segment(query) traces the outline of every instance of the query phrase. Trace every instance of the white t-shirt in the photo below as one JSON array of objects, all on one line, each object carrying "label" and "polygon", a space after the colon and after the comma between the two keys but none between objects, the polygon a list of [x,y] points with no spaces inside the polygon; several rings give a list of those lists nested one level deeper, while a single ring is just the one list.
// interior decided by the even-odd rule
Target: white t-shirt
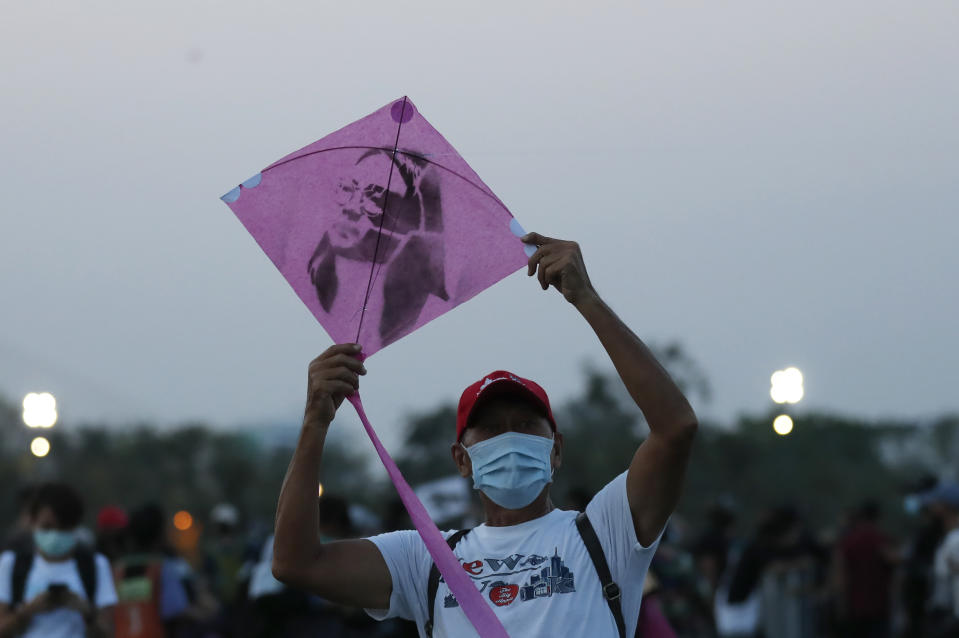
[{"label": "white t-shirt", "polygon": [[950,611],[955,617],[959,617],[959,529],[954,529],[946,534],[936,551],[933,564],[934,581],[933,600],[934,606]]},{"label": "white t-shirt", "polygon": [[[618,637],[618,631],[611,611],[602,593],[599,578],[574,521],[578,512],[554,510],[540,518],[509,527],[477,526],[458,543],[454,553],[511,636],[589,636],[593,638]],[[660,538],[645,548],[637,540],[626,494],[626,472],[622,473],[601,490],[585,509],[600,541],[614,581],[619,585],[627,637],[635,634],[645,576]],[[380,620],[397,616],[415,621],[421,638],[428,618],[427,589],[432,560],[416,530],[386,533],[369,539],[378,547],[390,571],[393,586],[389,610],[366,610],[373,618]],[[442,580],[435,599],[434,637],[459,637],[478,635]]]},{"label": "white t-shirt", "polygon": [[278,593],[284,590],[285,586],[272,575],[272,563],[274,535],[270,535],[264,543],[259,560],[252,569],[249,586],[249,598],[254,599]]},{"label": "white t-shirt", "polygon": [[[47,589],[50,584],[63,584],[83,598],[87,597],[74,559],[58,562],[49,562],[36,553],[24,587],[23,601],[28,602]],[[84,619],[80,613],[72,609],[61,608],[36,615],[22,636],[26,638],[83,638],[86,634]],[[95,554],[96,580],[95,605],[96,609],[116,605],[117,597],[110,564],[104,555]],[[14,552],[8,551],[0,554],[0,602],[9,605],[12,600],[12,576],[15,557]]]}]

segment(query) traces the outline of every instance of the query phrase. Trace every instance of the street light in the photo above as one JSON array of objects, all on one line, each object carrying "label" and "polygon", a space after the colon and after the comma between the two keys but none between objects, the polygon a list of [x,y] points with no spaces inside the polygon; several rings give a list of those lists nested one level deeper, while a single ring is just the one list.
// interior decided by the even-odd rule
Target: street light
[{"label": "street light", "polygon": [[177,530],[184,531],[189,530],[193,525],[193,517],[187,510],[179,510],[174,516],[173,520],[174,526]]},{"label": "street light", "polygon": [[58,416],[56,408],[56,401],[54,396],[48,392],[37,393],[31,392],[26,395],[22,402],[23,411],[22,416],[23,421],[28,428],[50,428],[54,426],[57,421]]},{"label": "street light", "polygon": [[49,441],[43,437],[37,437],[32,440],[30,447],[32,453],[39,458],[45,457],[50,451],[51,447]]},{"label": "street light", "polygon": [[787,415],[783,414],[776,417],[773,422],[773,428],[776,433],[781,436],[787,436],[793,429],[793,420]]},{"label": "street light", "polygon": [[794,367],[789,367],[783,370],[777,370],[771,377],[771,384],[770,395],[774,402],[781,404],[787,403],[792,404],[798,403],[804,397],[803,376],[800,370]]},{"label": "street light", "polygon": [[[782,370],[775,371],[770,377],[770,396],[776,404],[796,404],[804,397],[803,376],[800,370],[795,367],[788,367]],[[787,414],[781,414],[773,420],[773,429],[779,436],[786,436],[792,432],[794,425],[792,418]]]}]

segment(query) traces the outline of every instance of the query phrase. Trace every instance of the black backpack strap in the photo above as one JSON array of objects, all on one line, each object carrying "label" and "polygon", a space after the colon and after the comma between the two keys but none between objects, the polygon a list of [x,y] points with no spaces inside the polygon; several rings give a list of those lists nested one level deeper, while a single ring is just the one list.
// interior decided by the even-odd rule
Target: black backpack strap
[{"label": "black backpack strap", "polygon": [[11,575],[11,599],[10,608],[14,609],[22,603],[25,589],[26,581],[33,564],[34,557],[33,552],[16,551],[13,568]]},{"label": "black backpack strap", "polygon": [[[434,621],[434,607],[440,579],[440,573],[434,561],[429,572],[427,599],[429,616],[424,628],[425,633],[428,638],[432,636],[433,625]],[[456,532],[446,539],[451,550],[455,549],[457,543],[472,529],[464,529]]]},{"label": "black backpack strap", "polygon": [[625,624],[621,604],[621,592],[619,586],[613,581],[608,564],[599,540],[594,529],[585,512],[580,512],[576,518],[576,525],[599,577],[602,587],[603,595],[607,602],[614,617],[618,630],[620,638],[626,638]]},{"label": "black backpack strap", "polygon": [[80,549],[75,553],[74,557],[82,585],[92,609],[96,609],[96,600],[97,578],[94,552],[84,549]]}]

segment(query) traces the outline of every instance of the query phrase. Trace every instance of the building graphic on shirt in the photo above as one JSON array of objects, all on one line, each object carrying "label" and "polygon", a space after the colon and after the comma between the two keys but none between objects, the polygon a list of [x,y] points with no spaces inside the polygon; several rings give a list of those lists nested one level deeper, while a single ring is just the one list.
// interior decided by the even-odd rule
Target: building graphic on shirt
[{"label": "building graphic on shirt", "polygon": [[543,568],[539,574],[532,575],[527,584],[520,588],[520,599],[524,601],[538,598],[549,597],[555,594],[562,594],[575,592],[574,579],[574,574],[567,568],[562,560],[558,555],[558,550],[554,550],[554,554],[551,558],[548,566]]}]

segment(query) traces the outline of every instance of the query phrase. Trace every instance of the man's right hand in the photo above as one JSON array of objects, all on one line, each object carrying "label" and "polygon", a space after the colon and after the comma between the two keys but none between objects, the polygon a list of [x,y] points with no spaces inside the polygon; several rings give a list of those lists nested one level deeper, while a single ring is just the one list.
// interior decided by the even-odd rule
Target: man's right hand
[{"label": "man's right hand", "polygon": [[366,375],[366,370],[358,357],[362,348],[357,344],[348,343],[333,345],[310,363],[308,377],[308,394],[303,424],[327,426],[332,422],[336,411],[345,397],[359,389],[359,375]]}]

